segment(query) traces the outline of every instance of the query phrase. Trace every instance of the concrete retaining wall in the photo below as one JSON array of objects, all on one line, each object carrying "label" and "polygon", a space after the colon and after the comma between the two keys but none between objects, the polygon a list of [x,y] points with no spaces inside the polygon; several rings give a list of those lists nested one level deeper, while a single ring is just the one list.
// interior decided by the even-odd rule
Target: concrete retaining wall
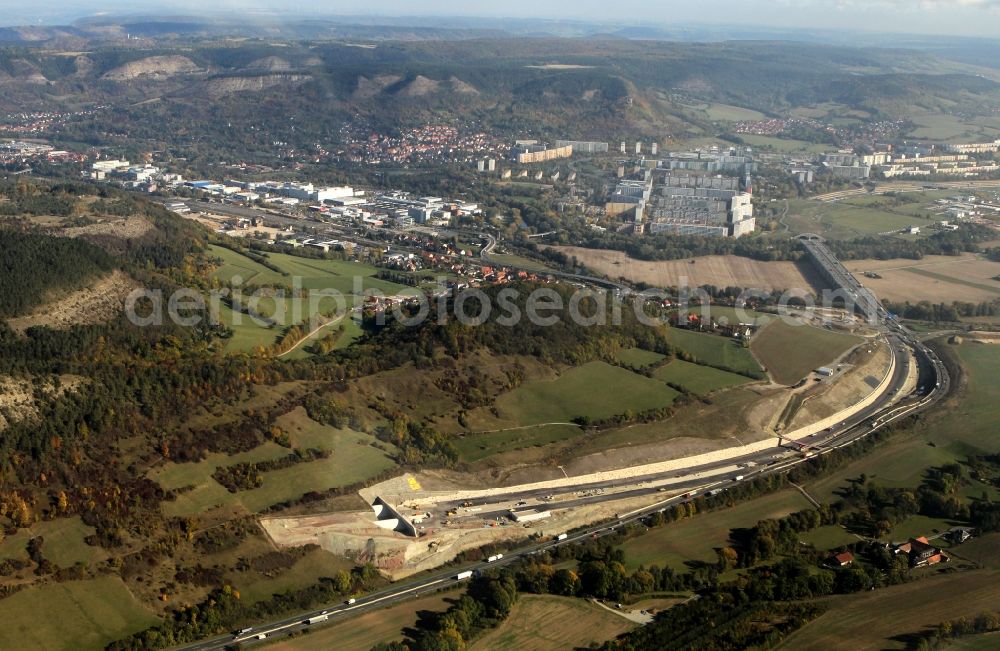
[{"label": "concrete retaining wall", "polygon": [[415,526],[404,516],[393,507],[380,497],[378,497],[371,506],[376,515],[378,526],[400,532],[413,537],[417,537],[417,532]]},{"label": "concrete retaining wall", "polygon": [[[890,363],[888,369],[879,385],[866,397],[861,401],[822,420],[782,435],[782,438],[793,440],[800,440],[822,431],[843,421],[872,405],[883,395],[890,385],[896,366],[896,356],[894,352],[890,356]],[[887,341],[886,346],[892,346]]]},{"label": "concrete retaining wall", "polygon": [[594,473],[547,481],[481,490],[457,491],[437,494],[425,493],[414,495],[403,504],[409,503],[425,505],[444,501],[471,500],[502,496],[509,493],[528,491],[543,491],[600,482],[633,480],[638,477],[665,473],[734,459],[772,448],[779,450],[781,440],[798,440],[819,432],[852,416],[875,403],[885,392],[890,384],[896,367],[896,355],[892,354],[888,369],[879,385],[862,401],[825,419],[776,438],[772,438],[742,446],[737,446],[689,457],[615,470]]},{"label": "concrete retaining wall", "polygon": [[481,490],[457,491],[439,495],[428,494],[414,495],[408,502],[418,503],[422,505],[441,501],[472,500],[503,495],[508,493],[526,491],[542,491],[599,482],[632,480],[641,476],[657,474],[720,462],[768,449],[777,449],[779,442],[777,438],[772,438],[743,446],[737,446],[689,457],[615,470],[594,473],[547,481]]}]

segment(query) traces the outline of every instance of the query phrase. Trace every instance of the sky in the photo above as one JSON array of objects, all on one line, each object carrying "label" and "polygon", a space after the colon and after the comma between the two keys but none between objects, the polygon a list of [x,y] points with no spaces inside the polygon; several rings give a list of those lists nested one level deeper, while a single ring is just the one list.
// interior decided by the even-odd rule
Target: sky
[{"label": "sky", "polygon": [[160,0],[154,3],[135,2],[130,0],[39,0],[30,4],[19,0],[0,0],[0,25],[59,24],[104,11],[115,13],[220,13],[277,12],[285,14],[301,14],[412,16],[474,16],[586,20],[623,24],[681,26],[685,24],[762,26],[769,27],[876,31],[880,32],[982,36],[1000,36],[1000,0],[493,0],[486,2],[470,0]]}]

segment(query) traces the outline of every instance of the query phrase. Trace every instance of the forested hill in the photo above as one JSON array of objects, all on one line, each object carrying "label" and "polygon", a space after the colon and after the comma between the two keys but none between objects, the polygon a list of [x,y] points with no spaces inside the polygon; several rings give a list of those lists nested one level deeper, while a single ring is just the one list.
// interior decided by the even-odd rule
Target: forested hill
[{"label": "forested hill", "polygon": [[0,228],[0,318],[15,317],[29,312],[44,302],[53,295],[82,288],[94,279],[114,268],[116,263],[105,251],[86,241],[33,233],[24,233],[9,229]]},{"label": "forested hill", "polygon": [[25,315],[43,303],[79,289],[92,286],[95,280],[118,267],[130,275],[158,271],[170,273],[182,266],[187,256],[203,250],[207,231],[195,223],[168,212],[160,205],[107,186],[75,182],[52,182],[22,179],[16,182],[0,182],[0,320]]}]

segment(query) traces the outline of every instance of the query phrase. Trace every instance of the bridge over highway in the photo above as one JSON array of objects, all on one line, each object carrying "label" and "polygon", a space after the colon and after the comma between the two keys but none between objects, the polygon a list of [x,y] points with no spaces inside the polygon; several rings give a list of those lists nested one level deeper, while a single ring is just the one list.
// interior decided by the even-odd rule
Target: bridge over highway
[{"label": "bridge over highway", "polygon": [[816,234],[807,233],[797,236],[805,248],[810,260],[825,280],[831,284],[833,289],[842,292],[838,295],[855,311],[862,315],[870,325],[876,325],[888,315],[874,294],[868,288],[864,287],[838,259],[826,245],[824,238]]}]

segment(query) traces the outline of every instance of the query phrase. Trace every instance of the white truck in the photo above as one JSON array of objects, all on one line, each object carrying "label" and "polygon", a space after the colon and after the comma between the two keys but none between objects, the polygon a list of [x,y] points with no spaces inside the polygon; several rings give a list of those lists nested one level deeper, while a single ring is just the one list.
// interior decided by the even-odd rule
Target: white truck
[{"label": "white truck", "polygon": [[311,625],[326,621],[329,619],[329,615],[324,614],[322,615],[318,615],[308,618],[305,623]]},{"label": "white truck", "polygon": [[562,533],[556,536],[556,540],[559,541],[565,540],[569,537],[567,533]]},{"label": "white truck", "polygon": [[473,574],[474,571],[468,570],[459,573],[455,576],[455,580],[462,580],[470,578]]},{"label": "white truck", "polygon": [[503,558],[503,554],[502,553],[500,554],[493,555],[489,557],[488,557],[486,562],[489,563],[495,562]]}]

